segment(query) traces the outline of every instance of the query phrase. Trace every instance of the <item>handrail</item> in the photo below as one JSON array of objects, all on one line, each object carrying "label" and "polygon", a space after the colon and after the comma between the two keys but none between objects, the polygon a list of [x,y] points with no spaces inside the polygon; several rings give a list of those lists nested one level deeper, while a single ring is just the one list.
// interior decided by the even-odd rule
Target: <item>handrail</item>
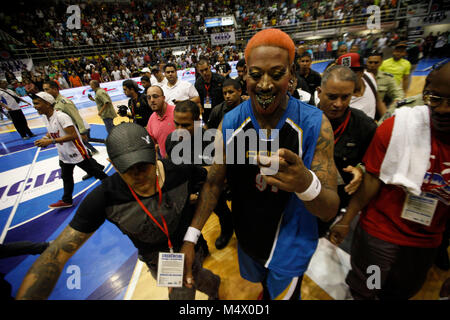
[{"label": "handrail", "polygon": [[[16,58],[32,58],[37,61],[42,60],[54,60],[63,59],[67,57],[89,56],[115,52],[125,49],[136,49],[148,47],[153,49],[158,48],[170,48],[175,47],[210,43],[210,34],[185,37],[181,37],[178,39],[172,39],[156,40],[133,42],[122,42],[89,45],[80,45],[71,47],[53,48],[18,48],[11,50]],[[284,25],[277,25],[273,27],[279,28],[289,34],[308,31],[316,31],[331,28],[336,28],[365,25],[370,14],[359,14],[361,15],[350,16],[343,19],[329,19],[317,20],[306,22],[300,22],[296,24]],[[400,8],[399,11],[392,9],[381,11],[381,23],[400,20],[406,18],[407,8]],[[238,28],[235,32],[235,37],[237,42],[245,42],[262,28],[250,29]]]}]

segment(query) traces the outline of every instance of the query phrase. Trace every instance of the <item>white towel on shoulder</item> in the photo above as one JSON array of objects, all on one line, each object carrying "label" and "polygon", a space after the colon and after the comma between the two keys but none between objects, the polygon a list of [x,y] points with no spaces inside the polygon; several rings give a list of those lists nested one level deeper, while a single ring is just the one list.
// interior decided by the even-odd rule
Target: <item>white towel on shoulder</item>
[{"label": "white towel on shoulder", "polygon": [[417,106],[413,108],[407,107],[398,108],[395,112],[395,121],[390,141],[382,164],[380,170],[380,178],[384,183],[402,186],[415,195],[420,195],[423,180],[429,165],[429,161],[431,150],[431,136],[429,110],[427,106]]}]

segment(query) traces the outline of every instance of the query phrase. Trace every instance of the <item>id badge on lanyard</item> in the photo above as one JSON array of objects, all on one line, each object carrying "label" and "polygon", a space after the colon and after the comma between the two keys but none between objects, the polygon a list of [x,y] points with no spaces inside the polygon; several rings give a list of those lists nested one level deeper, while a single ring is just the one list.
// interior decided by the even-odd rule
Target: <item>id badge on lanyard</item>
[{"label": "id badge on lanyard", "polygon": [[183,283],[184,254],[180,253],[173,253],[171,249],[171,253],[161,252],[159,254],[159,258],[157,276],[157,286],[162,287],[182,287]]},{"label": "id badge on lanyard", "polygon": [[[159,252],[159,258],[157,276],[157,286],[164,287],[182,287],[184,270],[184,254],[180,253],[174,253],[172,243],[171,243],[167,224],[162,214],[161,219],[163,223],[162,227],[137,196],[132,188],[129,186],[131,192],[145,213],[146,213],[168,238],[168,245],[170,252]],[[162,195],[157,177],[156,182],[159,194],[159,206],[161,203],[162,199]]]},{"label": "id badge on lanyard", "polygon": [[407,220],[415,222],[426,226],[430,226],[438,203],[438,200],[425,195],[416,196],[409,193],[407,193],[402,212],[401,217]]},{"label": "id badge on lanyard", "polygon": [[205,83],[206,95],[206,96],[204,100],[204,109],[210,109],[212,108],[211,99],[209,95],[209,89],[211,85],[209,86],[208,87]]}]

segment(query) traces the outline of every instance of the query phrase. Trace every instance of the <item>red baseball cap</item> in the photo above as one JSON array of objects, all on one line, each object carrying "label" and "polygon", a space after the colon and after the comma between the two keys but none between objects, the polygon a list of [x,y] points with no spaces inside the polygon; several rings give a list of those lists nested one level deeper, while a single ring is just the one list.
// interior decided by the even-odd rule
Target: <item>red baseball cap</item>
[{"label": "red baseball cap", "polygon": [[337,65],[342,65],[351,68],[362,68],[363,66],[361,63],[361,59],[359,54],[357,53],[349,53],[342,55],[338,58],[338,60]]}]

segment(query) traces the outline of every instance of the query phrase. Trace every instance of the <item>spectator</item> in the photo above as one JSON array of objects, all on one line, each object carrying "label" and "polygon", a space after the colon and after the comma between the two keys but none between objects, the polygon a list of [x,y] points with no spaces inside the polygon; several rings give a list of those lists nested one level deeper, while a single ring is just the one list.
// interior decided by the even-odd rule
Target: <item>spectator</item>
[{"label": "spectator", "polygon": [[[364,172],[364,168],[361,163],[366,150],[370,143],[377,127],[376,123],[362,111],[350,107],[350,102],[358,80],[356,74],[348,68],[343,66],[333,66],[326,71],[323,75],[321,85],[318,90],[320,100],[318,108],[322,110],[330,121],[334,134],[334,160],[340,176],[338,187],[338,193],[340,200],[340,209],[345,208],[348,204],[350,197],[360,186]],[[325,236],[332,221],[325,223],[318,219],[319,233],[319,237]]]},{"label": "spectator", "polygon": [[114,70],[111,73],[112,76],[114,81],[117,81],[122,79],[122,74],[118,67],[119,66],[114,66]]},{"label": "spectator", "polygon": [[218,62],[216,63],[214,67],[217,73],[225,78],[229,78],[229,74],[231,73],[231,67],[225,60],[223,54],[219,54],[218,58]]},{"label": "spectator", "polygon": [[205,59],[203,58],[198,61],[196,68],[200,76],[195,83],[195,88],[199,94],[200,99],[202,108],[202,119],[204,123],[208,123],[209,116],[213,108],[219,104],[224,101],[222,90],[222,86],[224,81],[225,81],[225,77],[216,73],[212,73],[210,63]]},{"label": "spectator", "polygon": [[27,94],[26,90],[23,84],[21,83],[23,82],[19,82],[15,90],[16,93],[21,97],[26,96]]},{"label": "spectator", "polygon": [[95,98],[88,94],[89,99],[96,102],[97,107],[98,111],[98,115],[103,121],[105,125],[105,128],[108,134],[109,134],[111,130],[114,126],[113,124],[113,120],[117,115],[113,106],[111,99],[106,91],[102,87],[101,89],[99,83],[95,80],[91,80],[90,85],[91,89],[95,92]]},{"label": "spectator", "polygon": [[95,80],[99,82],[100,84],[102,81],[102,79],[100,74],[92,67],[91,70],[91,74],[90,78],[91,80]]},{"label": "spectator", "polygon": [[409,83],[409,77],[411,70],[411,63],[407,60],[402,58],[406,55],[406,46],[403,42],[395,46],[393,53],[393,57],[383,61],[382,65],[380,66],[379,70],[387,72],[393,74],[394,78],[398,85],[402,86],[403,91],[406,93],[408,89]]},{"label": "spectator", "polygon": [[360,55],[356,53],[349,53],[338,57],[338,65],[342,65],[348,67],[357,74],[357,80],[356,87],[351,99],[350,107],[361,110],[368,116],[373,119],[378,115],[378,118],[382,116],[386,113],[386,106],[381,102],[377,92],[377,88],[376,81],[373,75],[365,71],[364,70],[364,66],[361,61]]},{"label": "spectator", "polygon": [[[371,73],[376,79],[377,86],[377,90],[380,100],[384,102],[386,106],[396,105],[394,104],[404,98],[404,93],[402,89],[396,82],[392,74],[383,71],[379,71],[382,61],[382,54],[379,52],[373,52],[368,55],[367,61],[367,71]],[[389,111],[393,111],[390,107]]]},{"label": "spectator", "polygon": [[155,85],[162,87],[166,85],[167,85],[167,79],[164,75],[161,69],[156,65],[154,66],[153,66],[151,71],[152,75],[155,79]]},{"label": "spectator", "polygon": [[312,61],[311,57],[309,54],[305,53],[304,55],[299,57],[298,59],[299,69],[298,75],[305,80],[308,86],[308,91],[312,96],[316,90],[320,85],[321,81],[321,77],[319,73],[311,69],[311,65]]},{"label": "spectator", "polygon": [[66,89],[70,88],[70,87],[64,76],[63,77],[62,73],[58,73],[57,75],[57,79],[60,89]]},{"label": "spectator", "polygon": [[[184,218],[192,215],[193,208],[188,201],[190,194],[195,192],[195,187],[204,181],[206,174],[205,169],[192,166],[175,166],[167,160],[157,161],[154,145],[144,129],[139,125],[126,123],[116,127],[106,141],[108,155],[117,172],[86,196],[72,220],[57,239],[51,243],[47,251],[33,265],[28,272],[17,294],[17,299],[44,299],[48,297],[67,261],[96,230],[107,220],[114,223],[123,233],[127,234],[137,248],[139,258],[146,263],[154,279],[158,271],[158,252],[179,252],[182,242],[182,238],[188,226]],[[196,249],[196,265],[195,274],[197,281],[196,289],[207,294],[210,299],[218,299],[218,293],[220,278],[202,266],[203,249],[199,245]],[[169,299],[190,300],[195,299],[195,289],[171,288],[169,292]],[[160,228],[150,221],[146,214],[142,213],[143,208],[152,216],[153,208],[158,208],[161,219],[170,221],[169,228]],[[47,271],[48,266],[41,261],[50,261],[57,271]],[[140,229],[142,232],[130,232],[130,228],[134,230]],[[140,228],[145,224],[148,228]],[[164,233],[171,236],[164,237]]]},{"label": "spectator", "polygon": [[98,167],[94,165],[85,149],[78,131],[71,119],[68,115],[60,111],[54,109],[55,99],[49,93],[41,92],[33,96],[33,105],[40,115],[45,115],[44,120],[48,133],[42,139],[36,140],[34,144],[39,147],[46,147],[52,144],[56,145],[59,157],[59,162],[61,169],[61,177],[63,181],[64,189],[64,193],[62,199],[55,203],[49,205],[49,208],[56,209],[72,207],[72,195],[74,187],[73,170],[76,165],[84,170],[98,179],[103,179],[108,176]]},{"label": "spectator", "polygon": [[79,76],[73,72],[69,72],[69,80],[71,87],[71,88],[80,87],[83,85],[81,80]]},{"label": "spectator", "polygon": [[[424,97],[427,106],[418,106],[414,108],[402,108],[397,111],[395,116],[388,119],[379,127],[363,159],[366,169],[363,183],[360,188],[353,196],[338,229],[332,229],[330,240],[338,245],[347,234],[348,226],[361,209],[362,211],[352,244],[351,257],[351,269],[346,279],[354,299],[409,299],[420,290],[432,265],[449,217],[449,191],[450,181],[444,173],[444,163],[450,161],[448,143],[449,127],[449,107],[448,84],[450,80],[450,62],[431,71],[425,82]],[[366,271],[369,265],[379,266],[380,278],[377,288],[371,288],[367,286],[369,276]],[[433,206],[417,206],[425,201]],[[396,179],[400,175],[405,178]]]},{"label": "spectator", "polygon": [[200,98],[198,93],[194,86],[189,82],[183,80],[179,80],[178,78],[176,66],[173,64],[169,63],[164,66],[165,77],[166,77],[168,81],[166,85],[162,86],[163,91],[165,95],[166,102],[175,104],[177,101],[181,101],[189,99],[198,104],[200,104]]},{"label": "spectator", "polygon": [[236,79],[239,81],[241,88],[242,93],[242,97],[245,101],[246,100],[248,99],[247,88],[247,83],[246,85],[247,79],[247,71],[246,66],[245,59],[241,59],[237,62],[236,67],[236,69],[238,76]]},{"label": "spectator", "polygon": [[158,147],[159,152],[162,158],[166,158],[167,154],[166,153],[165,144],[167,136],[175,129],[173,114],[175,106],[168,104],[162,88],[158,86],[151,86],[147,91],[147,96],[148,102],[153,112],[149,119],[146,129],[150,136]]},{"label": "spectator", "polygon": [[16,95],[13,91],[7,88],[8,83],[4,80],[0,80],[0,106],[8,111],[8,114],[13,124],[17,131],[24,140],[28,140],[30,138],[35,136],[28,126],[27,121],[19,105],[20,101],[28,105],[29,103]]},{"label": "spectator", "polygon": [[152,84],[149,76],[145,75],[141,77],[141,84],[144,88],[144,92],[148,91],[147,90]]},{"label": "spectator", "polygon": [[142,92],[137,83],[130,79],[126,80],[122,83],[124,94],[129,98],[128,103],[128,108],[130,109],[132,117],[134,122],[144,127],[146,127],[150,117],[153,112],[148,103],[146,93]]},{"label": "spectator", "polygon": [[112,81],[112,80],[106,68],[104,66],[102,69],[102,74],[101,72],[100,79],[102,79],[98,82],[108,82]]}]

